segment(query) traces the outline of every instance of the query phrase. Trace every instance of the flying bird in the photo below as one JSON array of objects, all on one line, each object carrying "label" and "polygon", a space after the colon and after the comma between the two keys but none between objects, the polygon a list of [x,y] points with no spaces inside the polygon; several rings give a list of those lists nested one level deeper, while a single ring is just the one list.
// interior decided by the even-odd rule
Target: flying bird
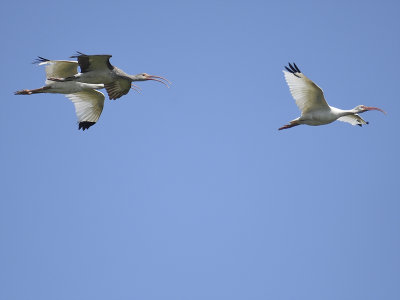
[{"label": "flying bird", "polygon": [[49,79],[52,80],[61,82],[72,81],[96,84],[104,84],[106,90],[110,99],[113,100],[117,99],[128,93],[131,87],[132,81],[144,81],[151,80],[160,82],[164,84],[168,87],[169,81],[165,78],[160,76],[150,75],[146,73],[143,73],[135,75],[130,75],[118,68],[112,65],[109,60],[113,55],[87,55],[80,52],[76,52],[78,53],[70,58],[76,58],[81,69],[81,73],[76,74],[72,76],[61,78],[54,77]]},{"label": "flying bird", "polygon": [[15,95],[28,95],[40,93],[56,93],[63,94],[73,102],[78,119],[79,125],[78,129],[86,130],[97,122],[102,112],[104,104],[104,94],[96,90],[104,88],[104,84],[90,84],[73,81],[59,82],[49,80],[48,78],[55,77],[69,77],[77,74],[78,63],[77,61],[55,60],[46,59],[42,57],[37,57],[39,58],[33,62],[39,65],[45,65],[46,79],[45,86],[37,89],[27,90],[22,90],[15,92]]},{"label": "flying bird", "polygon": [[328,105],[324,97],[323,90],[319,87],[302,73],[295,63],[291,64],[289,62],[289,67],[285,66],[286,72],[284,69],[283,72],[293,98],[301,111],[301,116],[289,122],[289,124],[280,127],[279,130],[287,129],[299,125],[303,124],[315,126],[327,124],[334,122],[336,120],[349,123],[352,125],[357,125],[361,126],[369,123],[359,116],[359,114],[370,110],[377,110],[385,113],[382,109],[375,107],[370,107],[363,105],[359,105],[352,109],[348,110],[339,109]]}]

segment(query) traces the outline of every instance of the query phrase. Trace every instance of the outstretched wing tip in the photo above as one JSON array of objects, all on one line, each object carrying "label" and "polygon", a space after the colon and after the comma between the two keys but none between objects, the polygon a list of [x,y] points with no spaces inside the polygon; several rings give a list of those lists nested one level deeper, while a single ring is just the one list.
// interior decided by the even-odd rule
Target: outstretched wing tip
[{"label": "outstretched wing tip", "polygon": [[70,56],[70,58],[77,58],[81,56],[87,56],[87,55],[81,52],[77,51],[76,51],[74,55]]},{"label": "outstretched wing tip", "polygon": [[84,121],[83,122],[79,122],[78,129],[78,130],[82,129],[82,131],[84,131],[88,129],[95,124],[96,124],[96,122],[92,122]]},{"label": "outstretched wing tip", "polygon": [[326,101],[324,97],[322,89],[317,86],[314,82],[309,79],[303,74],[295,63],[289,63],[283,71],[285,80],[289,88],[290,92],[296,103],[299,108],[303,114],[313,110],[320,109],[325,109],[330,108]]},{"label": "outstretched wing tip", "polygon": [[44,64],[50,61],[50,60],[39,56],[31,63],[33,64],[37,64],[39,65]]},{"label": "outstretched wing tip", "polygon": [[290,67],[285,66],[285,69],[289,72],[296,76],[297,77],[301,77],[296,74],[297,73],[302,73],[301,71],[295,63],[293,61],[293,65],[289,61],[288,66]]}]

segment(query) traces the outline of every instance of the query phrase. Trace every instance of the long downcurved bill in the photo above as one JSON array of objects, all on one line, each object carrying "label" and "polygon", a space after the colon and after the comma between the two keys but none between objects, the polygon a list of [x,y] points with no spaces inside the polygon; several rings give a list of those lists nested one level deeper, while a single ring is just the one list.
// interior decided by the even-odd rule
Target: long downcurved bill
[{"label": "long downcurved bill", "polygon": [[372,107],[364,106],[364,109],[368,111],[369,110],[377,110],[385,114],[387,113],[381,109],[376,107]]},{"label": "long downcurved bill", "polygon": [[168,80],[165,78],[160,76],[150,75],[146,78],[149,80],[157,81],[165,85],[169,88],[169,85],[173,84]]}]

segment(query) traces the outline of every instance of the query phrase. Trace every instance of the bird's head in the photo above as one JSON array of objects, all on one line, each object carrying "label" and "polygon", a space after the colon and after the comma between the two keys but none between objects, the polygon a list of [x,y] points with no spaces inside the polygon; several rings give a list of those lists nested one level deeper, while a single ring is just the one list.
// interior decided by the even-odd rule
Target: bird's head
[{"label": "bird's head", "polygon": [[376,110],[380,111],[385,114],[386,114],[386,112],[379,108],[375,107],[370,107],[363,105],[358,105],[358,106],[354,108],[355,113],[361,113],[372,110]]},{"label": "bird's head", "polygon": [[135,81],[145,81],[150,80],[157,81],[164,84],[168,87],[170,86],[168,85],[172,83],[165,78],[160,76],[150,75],[146,73],[142,73],[140,74],[135,75]]}]

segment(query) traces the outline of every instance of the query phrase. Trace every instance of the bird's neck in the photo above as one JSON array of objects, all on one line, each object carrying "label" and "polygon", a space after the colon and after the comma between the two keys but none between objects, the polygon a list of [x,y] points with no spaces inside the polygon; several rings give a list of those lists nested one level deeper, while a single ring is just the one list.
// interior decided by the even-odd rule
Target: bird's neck
[{"label": "bird's neck", "polygon": [[340,117],[350,115],[352,115],[356,113],[354,110],[355,109],[347,110],[343,110],[338,108],[332,107],[331,106],[331,111],[332,111],[337,115]]},{"label": "bird's neck", "polygon": [[138,81],[143,80],[138,76],[140,75],[127,75],[128,78],[132,81]]},{"label": "bird's neck", "polygon": [[137,81],[136,75],[130,75],[126,73],[122,70],[116,67],[114,67],[114,73],[116,78],[121,78],[132,81]]}]

